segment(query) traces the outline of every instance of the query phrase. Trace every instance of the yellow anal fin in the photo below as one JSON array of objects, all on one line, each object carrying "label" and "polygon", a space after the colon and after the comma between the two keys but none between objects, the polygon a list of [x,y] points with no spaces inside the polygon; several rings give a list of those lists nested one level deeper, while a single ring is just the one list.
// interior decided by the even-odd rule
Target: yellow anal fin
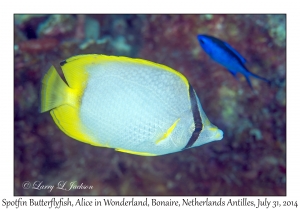
[{"label": "yellow anal fin", "polygon": [[79,141],[96,146],[102,146],[99,142],[94,142],[90,136],[88,134],[87,130],[81,123],[79,117],[78,109],[72,106],[68,105],[63,105],[54,109],[50,112],[53,119],[57,125],[64,133],[73,138]]},{"label": "yellow anal fin", "polygon": [[137,155],[144,156],[156,156],[156,154],[149,153],[145,152],[140,152],[128,150],[122,149],[115,149],[116,151],[126,153]]},{"label": "yellow anal fin", "polygon": [[166,139],[167,139],[167,138],[172,132],[173,131],[180,120],[180,118],[176,120],[172,125],[166,132],[166,133],[163,134],[159,139],[155,141],[155,144],[157,144],[161,142]]}]

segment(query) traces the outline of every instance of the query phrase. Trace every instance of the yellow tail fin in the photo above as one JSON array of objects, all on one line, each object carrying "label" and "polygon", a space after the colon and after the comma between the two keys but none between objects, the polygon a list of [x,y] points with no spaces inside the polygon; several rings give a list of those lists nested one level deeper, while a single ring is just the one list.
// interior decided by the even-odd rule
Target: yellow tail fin
[{"label": "yellow tail fin", "polygon": [[70,86],[65,83],[59,75],[53,65],[47,72],[42,81],[41,100],[41,112],[45,112],[51,110],[50,114],[56,124],[64,133],[73,138],[82,142],[97,146],[103,146],[98,142],[93,140],[93,138],[88,130],[81,122],[79,115],[81,98],[86,84],[87,75],[83,67],[78,66],[76,62],[72,62],[65,65],[63,65],[63,71]]},{"label": "yellow tail fin", "polygon": [[67,94],[69,88],[65,82],[63,81],[54,67],[55,66],[51,66],[47,73],[44,77],[42,81],[41,100],[41,112],[45,112],[55,108],[62,105],[66,103],[66,92]]}]

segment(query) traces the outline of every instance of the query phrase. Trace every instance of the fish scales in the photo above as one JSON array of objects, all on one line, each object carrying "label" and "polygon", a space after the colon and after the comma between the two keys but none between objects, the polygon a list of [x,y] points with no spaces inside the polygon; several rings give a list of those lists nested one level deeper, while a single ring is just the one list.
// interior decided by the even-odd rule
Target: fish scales
[{"label": "fish scales", "polygon": [[200,101],[192,87],[182,74],[166,66],[145,60],[123,57],[100,55],[78,55],[61,62],[62,69],[68,85],[64,83],[53,66],[49,70],[43,79],[41,103],[41,112],[49,111],[54,121],[61,130],[69,136],[79,141],[96,146],[113,148],[117,151],[138,155],[149,156],[162,155],[177,152],[205,144],[223,138],[223,132],[209,121],[202,108]]},{"label": "fish scales", "polygon": [[[147,141],[154,141],[178,119],[189,108],[187,91],[179,77],[166,71],[155,71],[151,68],[146,68],[143,66],[138,66],[132,67],[125,63],[112,63],[114,64],[92,67],[88,70],[91,78],[82,99],[82,107],[81,112],[83,123],[93,131],[93,135],[96,139],[100,139],[104,144],[111,144],[121,148],[128,144],[131,146],[127,149],[142,149],[148,147]],[[180,144],[175,138],[173,144]],[[152,110],[155,109],[155,112],[147,112],[147,110]],[[164,147],[170,147],[168,144]],[[105,101],[101,100],[105,97]],[[96,92],[100,94],[93,94]]]}]

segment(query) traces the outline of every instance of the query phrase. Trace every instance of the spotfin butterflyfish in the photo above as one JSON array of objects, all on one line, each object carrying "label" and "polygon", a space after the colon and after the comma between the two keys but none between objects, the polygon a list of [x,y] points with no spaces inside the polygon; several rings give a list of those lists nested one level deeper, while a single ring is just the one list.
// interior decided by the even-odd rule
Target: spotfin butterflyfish
[{"label": "spotfin butterflyfish", "polygon": [[93,54],[73,56],[60,63],[67,85],[52,65],[42,80],[41,99],[41,112],[49,111],[56,125],[68,136],[82,142],[101,147],[114,148],[116,151],[145,156],[154,156],[172,153],[199,146],[223,138],[223,132],[211,123],[204,112],[195,91],[184,75],[168,66],[141,59]]}]

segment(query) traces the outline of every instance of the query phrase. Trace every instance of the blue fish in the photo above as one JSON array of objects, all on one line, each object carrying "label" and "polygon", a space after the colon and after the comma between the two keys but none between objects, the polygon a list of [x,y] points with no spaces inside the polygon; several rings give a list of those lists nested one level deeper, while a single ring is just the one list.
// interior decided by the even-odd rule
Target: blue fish
[{"label": "blue fish", "polygon": [[228,70],[236,79],[236,75],[238,72],[244,75],[251,89],[253,89],[252,86],[249,76],[251,76],[262,80],[268,83],[270,83],[270,81],[251,72],[245,67],[246,59],[242,56],[232,47],[227,43],[214,37],[207,35],[201,34],[197,36],[199,42],[204,51],[215,61],[223,66],[228,69]]}]

